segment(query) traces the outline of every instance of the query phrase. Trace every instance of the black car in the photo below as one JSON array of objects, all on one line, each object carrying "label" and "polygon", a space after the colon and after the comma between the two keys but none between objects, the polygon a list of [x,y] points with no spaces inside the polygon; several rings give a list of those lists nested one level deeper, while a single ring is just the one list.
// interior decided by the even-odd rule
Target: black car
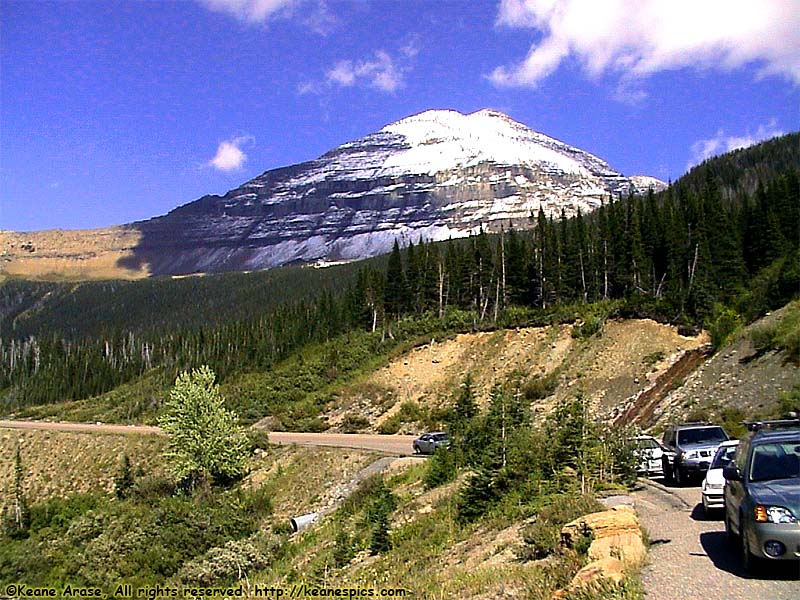
[{"label": "black car", "polygon": [[724,489],[725,527],[728,540],[739,542],[743,564],[746,570],[754,570],[762,560],[800,560],[800,419],[749,423],[750,432],[740,443],[732,464],[722,471],[726,481]]},{"label": "black car", "polygon": [[415,453],[422,454],[433,454],[438,448],[448,446],[451,440],[446,432],[434,432],[424,434],[418,438],[413,443],[413,449]]},{"label": "black car", "polygon": [[666,482],[673,482],[680,486],[688,483],[690,479],[699,479],[703,477],[708,469],[717,447],[723,442],[728,440],[729,436],[722,427],[708,423],[686,423],[667,427],[662,440],[662,445],[667,449],[662,458],[662,467]]}]

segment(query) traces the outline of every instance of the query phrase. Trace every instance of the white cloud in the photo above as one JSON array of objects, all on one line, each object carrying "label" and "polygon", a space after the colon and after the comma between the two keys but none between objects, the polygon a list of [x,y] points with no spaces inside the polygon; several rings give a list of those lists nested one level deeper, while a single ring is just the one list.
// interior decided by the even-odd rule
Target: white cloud
[{"label": "white cloud", "polygon": [[297,6],[303,0],[198,0],[201,4],[214,11],[227,13],[242,21],[253,24],[262,23],[273,17],[285,15]]},{"label": "white cloud", "polygon": [[405,75],[412,70],[411,64],[419,52],[416,41],[412,39],[409,43],[403,46],[395,56],[383,50],[376,51],[370,58],[358,60],[343,59],[338,61],[330,68],[320,80],[305,82],[299,85],[297,89],[298,93],[302,95],[311,93],[320,94],[333,88],[369,87],[384,93],[393,93],[405,86]]},{"label": "white cloud", "polygon": [[535,87],[569,58],[575,58],[590,77],[597,78],[609,71],[634,80],[661,71],[688,67],[733,69],[752,63],[759,66],[759,76],[780,75],[800,86],[800,2],[795,0],[570,0],[502,0],[497,19],[497,26],[532,29],[542,37],[534,43],[523,61],[513,66],[499,66],[487,77],[498,86]]},{"label": "white cloud", "polygon": [[239,170],[247,160],[247,156],[240,147],[246,143],[255,141],[251,136],[243,136],[220,142],[215,156],[206,165],[224,172],[229,172]]},{"label": "white cloud", "polygon": [[372,59],[358,61],[342,60],[338,62],[326,74],[326,82],[342,87],[349,87],[359,84],[366,84],[382,92],[392,93],[404,85],[403,68],[398,66],[393,58],[386,51],[378,50]]},{"label": "white cloud", "polygon": [[327,0],[195,0],[210,10],[227,14],[249,25],[259,25],[271,20],[283,18],[291,18],[296,20],[320,35],[326,35],[332,32],[336,27],[338,20],[328,6]]},{"label": "white cloud", "polygon": [[715,155],[751,146],[765,140],[782,135],[783,131],[777,128],[777,121],[773,119],[766,125],[759,125],[755,134],[748,133],[743,136],[729,136],[720,128],[714,137],[707,139],[699,140],[693,144],[691,149],[692,157],[687,165],[687,169],[692,167]]}]

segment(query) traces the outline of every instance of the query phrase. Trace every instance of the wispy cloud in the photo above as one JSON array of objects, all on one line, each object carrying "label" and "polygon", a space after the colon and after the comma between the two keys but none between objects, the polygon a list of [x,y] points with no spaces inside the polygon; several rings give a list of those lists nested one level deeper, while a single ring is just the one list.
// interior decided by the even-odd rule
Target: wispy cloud
[{"label": "wispy cloud", "polygon": [[759,125],[754,135],[749,132],[742,136],[728,135],[720,128],[714,137],[696,141],[691,148],[691,158],[687,165],[687,169],[692,167],[715,155],[751,146],[765,140],[785,134],[777,126],[777,121],[773,119],[766,125]]},{"label": "wispy cloud", "polygon": [[303,2],[303,0],[197,0],[203,5],[209,9],[214,11],[226,13],[242,21],[252,24],[263,23],[269,19],[290,14],[293,9]]},{"label": "wispy cloud", "polygon": [[195,0],[210,10],[227,14],[249,25],[260,25],[276,19],[293,19],[303,24],[311,30],[322,35],[332,33],[339,21],[329,7],[327,0]]},{"label": "wispy cloud", "polygon": [[206,165],[221,171],[226,172],[236,171],[242,168],[247,159],[247,156],[242,149],[243,145],[254,142],[253,136],[242,136],[220,142],[215,155]]},{"label": "wispy cloud", "polygon": [[496,22],[498,27],[524,28],[533,30],[540,37],[520,63],[510,66],[498,66],[487,77],[498,86],[536,87],[567,59],[576,59],[588,76],[594,79],[611,72],[630,80],[643,78],[656,72],[687,67],[733,69],[752,63],[759,67],[759,76],[780,75],[800,86],[800,11],[795,0],[647,0],[502,0]]},{"label": "wispy cloud", "polygon": [[371,88],[383,93],[394,93],[405,85],[405,77],[412,69],[411,63],[419,51],[415,41],[411,41],[400,49],[395,56],[384,50],[378,50],[369,58],[357,60],[342,59],[338,61],[330,68],[326,72],[323,79],[315,81],[305,82],[298,87],[298,93],[302,94],[313,93],[321,93],[332,88],[347,88],[357,86]]}]

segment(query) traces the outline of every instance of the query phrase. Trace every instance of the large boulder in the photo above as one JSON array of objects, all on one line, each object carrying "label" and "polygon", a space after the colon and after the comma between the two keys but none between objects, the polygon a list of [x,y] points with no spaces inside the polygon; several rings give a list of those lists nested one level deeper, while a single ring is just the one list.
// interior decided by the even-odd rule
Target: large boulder
[{"label": "large boulder", "polygon": [[637,566],[643,562],[647,553],[638,519],[633,508],[629,506],[617,506],[609,510],[589,514],[574,520],[563,527],[561,534],[563,547],[574,548],[579,541],[588,537],[591,541],[587,553],[589,561],[575,576],[567,588],[556,592],[552,598],[565,598],[568,592],[600,585],[618,585],[624,578],[625,569]]}]

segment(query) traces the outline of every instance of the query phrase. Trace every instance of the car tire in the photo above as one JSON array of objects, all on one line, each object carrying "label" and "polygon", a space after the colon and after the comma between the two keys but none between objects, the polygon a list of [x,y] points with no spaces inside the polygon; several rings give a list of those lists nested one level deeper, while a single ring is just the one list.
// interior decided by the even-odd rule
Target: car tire
[{"label": "car tire", "polygon": [[751,553],[745,527],[742,520],[740,518],[740,546],[742,562],[742,567],[747,574],[756,575],[760,573],[763,563],[762,559],[759,558]]},{"label": "car tire", "polygon": [[733,545],[738,541],[738,537],[734,531],[726,508],[725,510],[724,520],[725,528],[725,532],[726,540],[728,544]]},{"label": "car tire", "polygon": [[686,482],[686,476],[684,472],[680,467],[681,466],[676,465],[674,469],[674,480],[677,487],[683,487]]},{"label": "car tire", "polygon": [[672,468],[668,461],[662,461],[662,465],[664,477],[664,480],[667,485],[672,485],[674,482],[674,480]]}]

